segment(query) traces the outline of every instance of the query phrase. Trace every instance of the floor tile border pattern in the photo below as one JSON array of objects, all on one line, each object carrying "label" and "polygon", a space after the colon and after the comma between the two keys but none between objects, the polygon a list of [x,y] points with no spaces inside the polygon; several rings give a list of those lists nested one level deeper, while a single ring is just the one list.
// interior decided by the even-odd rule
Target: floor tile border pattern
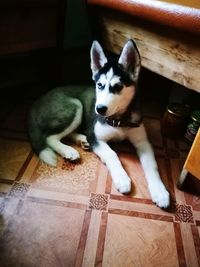
[{"label": "floor tile border pattern", "polygon": [[96,254],[95,263],[95,267],[99,266],[98,267],[102,266],[104,250],[106,234],[107,223],[108,219],[108,212],[102,212],[101,217],[101,221],[100,225],[98,241],[97,245]]},{"label": "floor tile border pattern", "polygon": [[[109,198],[110,199],[118,200],[124,202],[131,202],[150,205],[154,205],[151,200],[147,199],[132,198],[127,196],[100,194],[91,193],[88,202],[88,209],[104,210],[108,209]],[[170,221],[174,219],[174,221],[177,222],[190,223],[194,224],[199,220],[195,221],[193,217],[192,207],[190,205],[182,204],[176,204],[176,208],[174,213],[169,213],[169,216],[163,216],[164,220]],[[9,192],[5,193],[6,192],[1,192],[2,197],[13,197],[23,199],[25,198],[31,186],[31,184],[12,181],[6,180],[1,179],[0,183],[12,184],[11,188],[10,188]],[[72,202],[48,199],[38,197],[28,196],[27,199],[28,201],[32,201],[51,205],[68,206],[72,204],[82,206],[87,209],[87,205],[74,202]],[[162,221],[161,215],[152,214],[158,217]],[[123,215],[124,210],[119,209]],[[152,213],[144,213],[146,214],[150,214]],[[128,212],[133,212],[132,210]],[[168,219],[172,217],[173,219]]]},{"label": "floor tile border pattern", "polygon": [[74,266],[77,267],[81,266],[83,261],[84,253],[87,239],[89,227],[90,225],[91,216],[92,212],[91,210],[86,210],[85,213],[84,220],[83,222],[81,234],[78,247],[76,254],[76,258]]},{"label": "floor tile border pattern", "polygon": [[107,210],[108,202],[108,195],[101,194],[97,194],[91,193],[89,201],[89,209],[103,210]]},{"label": "floor tile border pattern", "polygon": [[35,153],[31,150],[23,164],[20,169],[15,179],[15,181],[20,181],[21,178],[23,174],[28,166],[28,165],[30,162],[34,154]]},{"label": "floor tile border pattern", "polygon": [[175,236],[176,244],[177,251],[179,264],[180,267],[184,267],[187,266],[186,261],[186,259],[183,245],[183,241],[181,233],[180,224],[175,222],[176,223],[173,223],[174,228],[174,232]]}]

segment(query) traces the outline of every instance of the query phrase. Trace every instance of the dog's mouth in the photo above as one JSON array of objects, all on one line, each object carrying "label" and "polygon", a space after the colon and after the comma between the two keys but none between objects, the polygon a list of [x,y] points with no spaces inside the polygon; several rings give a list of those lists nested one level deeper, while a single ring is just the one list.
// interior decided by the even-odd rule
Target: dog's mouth
[{"label": "dog's mouth", "polygon": [[110,120],[120,119],[120,115],[116,114],[111,114],[113,115],[105,116],[104,115],[105,119]]},{"label": "dog's mouth", "polygon": [[120,114],[116,113],[111,114],[113,115],[101,114],[97,113],[98,115],[107,120],[111,120],[120,119],[121,118]]},{"label": "dog's mouth", "polygon": [[117,120],[124,116],[126,114],[126,110],[122,110],[116,109],[115,112],[111,113],[113,114],[105,115],[106,120],[107,119],[111,120],[115,119],[113,120],[117,119]]}]

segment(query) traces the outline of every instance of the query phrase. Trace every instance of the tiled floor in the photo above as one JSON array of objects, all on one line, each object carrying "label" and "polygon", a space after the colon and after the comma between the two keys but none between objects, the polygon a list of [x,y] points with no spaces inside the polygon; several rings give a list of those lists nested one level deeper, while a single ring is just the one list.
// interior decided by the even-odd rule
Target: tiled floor
[{"label": "tiled floor", "polygon": [[122,163],[132,179],[133,183],[132,193],[128,196],[121,195],[113,186],[110,177],[106,168],[93,153],[83,151],[78,147],[83,160],[79,163],[75,164],[59,159],[57,168],[49,167],[39,162],[37,158],[32,152],[26,136],[25,118],[27,106],[20,106],[14,110],[2,121],[0,129],[0,209],[1,213],[0,222],[0,266],[50,267],[93,266],[153,267],[158,266],[169,267],[182,266],[195,267],[200,266],[200,196],[178,190],[175,184],[188,150],[188,146],[182,141],[174,141],[164,138],[160,134],[159,116],[145,116],[145,123],[154,148],[161,175],[172,196],[173,206],[167,211],[161,210],[151,202],[143,172],[134,150],[119,152]]}]

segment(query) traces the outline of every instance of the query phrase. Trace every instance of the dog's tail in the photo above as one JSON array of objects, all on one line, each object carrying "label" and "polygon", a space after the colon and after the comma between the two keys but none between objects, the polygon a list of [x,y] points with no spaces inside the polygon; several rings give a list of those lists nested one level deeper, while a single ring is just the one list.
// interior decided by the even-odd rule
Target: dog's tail
[{"label": "dog's tail", "polygon": [[51,148],[47,146],[46,141],[46,137],[42,130],[41,130],[40,126],[37,121],[33,113],[31,113],[28,122],[28,132],[29,138],[33,151],[39,156],[40,160],[41,160],[47,164],[52,166],[56,166],[57,162],[57,159],[56,154]]}]

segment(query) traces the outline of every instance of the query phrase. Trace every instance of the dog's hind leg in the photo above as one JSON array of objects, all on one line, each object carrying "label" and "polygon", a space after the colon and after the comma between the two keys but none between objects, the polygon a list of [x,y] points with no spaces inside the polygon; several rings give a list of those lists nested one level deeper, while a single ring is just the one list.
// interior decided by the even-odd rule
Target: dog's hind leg
[{"label": "dog's hind leg", "polygon": [[60,140],[60,136],[58,135],[52,135],[47,138],[47,143],[53,150],[64,158],[65,158],[71,161],[75,161],[80,159],[80,157],[79,152],[70,146],[63,144]]},{"label": "dog's hind leg", "polygon": [[75,161],[80,159],[80,155],[79,152],[70,146],[66,145],[61,142],[61,139],[68,136],[78,128],[81,123],[82,119],[82,113],[83,111],[81,103],[77,100],[74,100],[74,104],[76,104],[76,112],[74,117],[73,120],[70,125],[69,125],[61,132],[57,134],[51,135],[47,137],[46,142],[48,146],[64,158],[68,159],[72,161]]},{"label": "dog's hind leg", "polygon": [[98,141],[98,142],[93,148],[94,153],[98,155],[103,162],[105,163],[107,167],[110,172],[114,184],[118,190],[120,192],[125,194],[130,192],[131,190],[131,180],[123,168],[121,163],[117,155],[109,146],[106,142],[102,141]]}]

